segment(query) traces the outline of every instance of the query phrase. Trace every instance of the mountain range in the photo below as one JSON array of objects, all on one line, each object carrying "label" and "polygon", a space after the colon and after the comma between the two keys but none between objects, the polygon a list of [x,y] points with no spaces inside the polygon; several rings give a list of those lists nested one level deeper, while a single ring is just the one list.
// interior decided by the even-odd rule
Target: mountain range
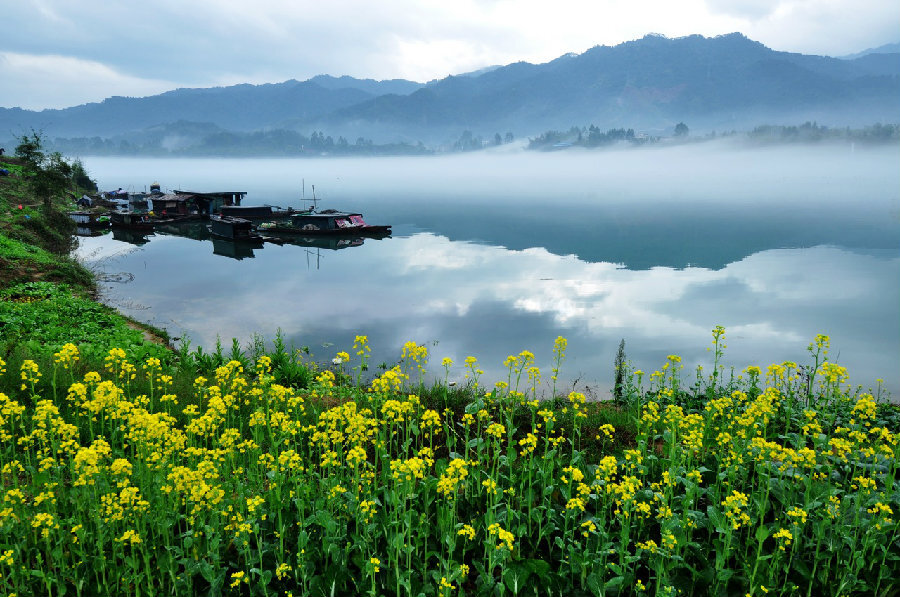
[{"label": "mountain range", "polygon": [[521,139],[548,130],[593,124],[603,129],[622,126],[657,135],[670,133],[676,123],[687,122],[693,131],[745,129],[760,124],[793,124],[810,120],[838,127],[900,121],[900,55],[896,44],[843,59],[776,51],[737,33],[708,38],[696,35],[673,39],[652,35],[614,46],[597,46],[579,54],[568,54],[543,64],[520,62],[424,83],[401,80],[379,81],[322,75],[303,81],[196,89],[179,89],[145,98],[117,97],[64,109],[34,111],[0,107],[0,138],[12,139],[34,128],[49,138],[78,138],[127,141],[132,147],[151,144],[170,149],[186,148],[216,134],[285,131],[307,135],[315,131],[352,140],[367,138],[384,143],[448,143],[465,131],[486,137],[510,132]]}]

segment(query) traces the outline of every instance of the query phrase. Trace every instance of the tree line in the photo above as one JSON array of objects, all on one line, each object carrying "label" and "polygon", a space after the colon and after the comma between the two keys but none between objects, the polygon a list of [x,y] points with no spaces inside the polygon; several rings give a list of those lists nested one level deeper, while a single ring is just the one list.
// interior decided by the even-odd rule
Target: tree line
[{"label": "tree line", "polygon": [[[760,125],[747,132],[719,132],[713,131],[697,136],[691,136],[689,127],[683,121],[674,126],[670,139],[679,142],[696,142],[724,137],[741,137],[753,144],[811,143],[840,141],[867,144],[880,144],[900,141],[900,124],[876,124],[855,129],[848,127],[831,127],[808,121],[800,125]],[[535,150],[556,150],[571,147],[600,147],[621,144],[639,145],[660,142],[664,137],[635,133],[634,129],[615,128],[604,131],[593,124],[587,127],[572,126],[568,131],[549,130],[529,140],[527,148]]]}]

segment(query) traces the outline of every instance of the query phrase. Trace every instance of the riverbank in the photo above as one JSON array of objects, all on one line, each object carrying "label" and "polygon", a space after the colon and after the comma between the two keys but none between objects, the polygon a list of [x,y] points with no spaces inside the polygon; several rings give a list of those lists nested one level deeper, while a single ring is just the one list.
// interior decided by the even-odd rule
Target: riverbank
[{"label": "riverbank", "polygon": [[[126,317],[99,303],[95,275],[71,255],[78,241],[74,235],[75,225],[68,215],[70,199],[85,190],[73,187],[49,204],[35,196],[29,176],[33,176],[25,160],[5,156],[0,159],[0,168],[10,173],[0,178],[0,293],[10,303],[35,302],[53,295],[56,307],[66,310],[69,319],[58,313],[50,313],[50,304],[43,304],[46,317],[60,327],[59,331],[87,326],[96,328],[92,333],[102,338],[105,328],[116,338],[124,327],[132,329],[147,341],[159,345],[168,345],[169,338],[166,332]],[[4,343],[20,342],[27,338],[32,344],[50,344],[56,331],[39,326],[27,329],[4,320]],[[95,326],[85,318],[89,315],[102,318],[102,326]],[[88,309],[86,301],[95,303],[98,307]],[[83,310],[84,318],[78,315]]]}]

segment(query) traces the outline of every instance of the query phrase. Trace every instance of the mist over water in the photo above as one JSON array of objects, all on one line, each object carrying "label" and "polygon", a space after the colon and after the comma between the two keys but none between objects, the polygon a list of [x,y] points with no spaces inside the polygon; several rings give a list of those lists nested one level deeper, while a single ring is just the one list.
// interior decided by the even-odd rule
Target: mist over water
[{"label": "mist over water", "polygon": [[710,329],[719,324],[727,327],[726,365],[739,369],[789,360],[807,364],[806,347],[818,332],[832,335],[831,358],[849,368],[851,381],[869,387],[880,377],[896,399],[900,385],[900,148],[821,147],[745,149],[707,142],[701,145],[621,151],[571,151],[544,153],[502,150],[449,156],[358,159],[164,159],[84,158],[87,168],[104,189],[123,187],[139,191],[158,180],[165,189],[249,192],[243,203],[300,207],[315,192],[320,208],[360,210],[370,224],[393,224],[394,237],[340,250],[268,244],[240,261],[215,254],[213,244],[159,233],[139,247],[106,236],[82,240],[81,257],[101,271],[133,273],[132,283],[104,285],[105,300],[129,314],[211,348],[218,333],[227,345],[234,336],[246,344],[255,332],[271,338],[279,327],[295,346],[309,345],[320,360],[350,348],[355,334],[368,334],[376,362],[395,363],[405,340],[429,344],[432,368],[441,377],[440,358],[451,357],[457,364],[449,377],[461,379],[463,358],[477,356],[489,383],[506,377],[503,358],[530,349],[548,379],[553,341],[560,334],[570,339],[562,377],[604,398],[611,386],[614,354],[622,337],[633,366],[649,372],[661,366],[667,354],[681,354],[687,376],[698,363],[710,367]]}]

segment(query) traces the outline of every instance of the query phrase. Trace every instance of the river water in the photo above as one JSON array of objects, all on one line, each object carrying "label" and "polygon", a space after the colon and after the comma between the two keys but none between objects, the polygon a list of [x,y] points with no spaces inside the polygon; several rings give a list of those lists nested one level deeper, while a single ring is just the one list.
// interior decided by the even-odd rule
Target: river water
[{"label": "river water", "polygon": [[265,245],[256,249],[210,240],[202,228],[162,231],[143,239],[109,234],[80,240],[79,257],[107,280],[101,284],[104,300],[122,311],[210,349],[219,337],[228,348],[234,336],[246,347],[256,333],[270,340],[279,328],[289,344],[309,347],[316,360],[329,362],[339,349],[350,351],[355,335],[368,335],[374,364],[396,362],[406,340],[428,345],[432,374],[443,378],[442,358],[453,358],[450,380],[463,380],[462,360],[475,355],[489,383],[506,379],[503,359],[526,349],[534,353],[547,388],[556,336],[568,338],[568,351],[560,373],[560,387],[576,387],[602,399],[610,394],[616,349],[623,338],[629,362],[648,373],[662,366],[668,354],[680,354],[689,378],[698,364],[709,372],[711,329],[718,324],[726,327],[725,365],[737,369],[787,360],[808,364],[807,346],[819,332],[831,336],[830,359],[848,367],[852,383],[874,388],[880,378],[895,400],[900,393],[900,153],[897,147],[866,150],[851,147],[748,149],[707,142],[694,146],[632,150],[537,153],[511,149],[473,154],[411,158],[213,159],[82,158],[102,189],[126,188],[141,192],[157,181],[166,189],[248,192],[243,203],[301,207],[315,193],[319,207],[361,211],[370,224],[392,224],[392,237],[340,246]]}]

